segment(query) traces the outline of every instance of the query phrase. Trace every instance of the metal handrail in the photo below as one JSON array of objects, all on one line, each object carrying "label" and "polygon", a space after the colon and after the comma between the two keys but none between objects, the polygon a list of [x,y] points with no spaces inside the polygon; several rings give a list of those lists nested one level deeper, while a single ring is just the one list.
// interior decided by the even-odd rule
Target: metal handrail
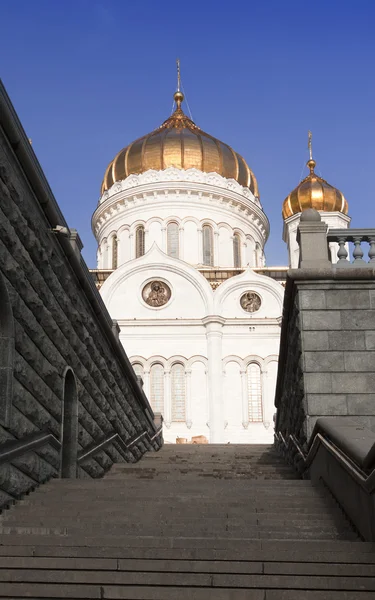
[{"label": "metal handrail", "polygon": [[[57,450],[61,450],[62,443],[50,432],[45,431],[36,433],[19,440],[11,440],[6,442],[0,446],[0,465],[7,463],[29,452],[37,449],[49,444]],[[152,437],[147,431],[145,431],[132,437],[128,442],[124,442],[118,433],[112,434],[104,440],[94,445],[88,450],[82,452],[77,459],[78,464],[95,454],[109,445],[110,443],[115,442],[121,446],[124,451],[128,450],[136,443],[145,437],[151,442],[159,436],[163,431],[161,426]]]},{"label": "metal handrail", "polygon": [[8,462],[26,453],[37,449],[48,444],[49,444],[59,451],[61,448],[61,443],[51,432],[40,432],[26,437],[20,440],[12,440],[3,444],[0,448],[0,465]]},{"label": "metal handrail", "polygon": [[289,441],[294,445],[297,451],[303,459],[303,467],[302,472],[307,471],[313,460],[321,444],[366,492],[371,493],[375,490],[375,469],[369,474],[365,473],[352,459],[330,440],[320,433],[316,434],[311,444],[307,453],[304,452],[297,440],[291,433],[286,440],[281,432],[275,432],[275,436],[287,449],[289,446]]},{"label": "metal handrail", "polygon": [[103,450],[109,445],[114,442],[121,446],[123,451],[127,451],[136,443],[145,437],[147,437],[149,442],[151,442],[159,436],[162,432],[162,426],[155,433],[152,438],[147,431],[145,431],[132,437],[128,442],[124,442],[118,433],[112,434],[105,439],[101,441],[87,450],[83,452],[79,455],[77,460],[78,464],[86,460],[99,451]]}]

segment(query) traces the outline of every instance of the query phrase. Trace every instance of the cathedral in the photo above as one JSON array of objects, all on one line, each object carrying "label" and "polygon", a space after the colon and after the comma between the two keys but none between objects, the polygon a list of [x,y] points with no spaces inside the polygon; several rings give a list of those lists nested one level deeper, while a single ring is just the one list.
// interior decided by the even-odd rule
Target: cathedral
[{"label": "cathedral", "polygon": [[[211,443],[270,443],[273,439],[274,396],[278,364],[279,343],[285,278],[288,267],[268,267],[265,263],[264,247],[269,234],[269,222],[262,208],[256,177],[244,158],[225,143],[206,133],[187,116],[182,108],[184,99],[178,78],[174,113],[155,130],[124,147],[112,160],[105,171],[99,202],[92,218],[93,231],[98,244],[97,267],[93,272],[98,287],[111,316],[119,324],[121,340],[154,411],[162,413],[164,421],[164,441],[169,444],[203,435]],[[288,247],[290,268],[298,267],[297,229],[302,211],[312,207],[317,209],[329,227],[347,228],[350,222],[347,203],[342,193],[316,174],[310,141],[309,174],[285,200],[282,213],[284,221],[283,237]]]}]

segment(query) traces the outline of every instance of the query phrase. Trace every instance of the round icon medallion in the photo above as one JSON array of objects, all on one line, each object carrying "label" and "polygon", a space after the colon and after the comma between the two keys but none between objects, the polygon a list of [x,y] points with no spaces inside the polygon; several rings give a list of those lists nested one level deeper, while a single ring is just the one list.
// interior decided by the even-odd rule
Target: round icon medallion
[{"label": "round icon medallion", "polygon": [[261,300],[260,296],[256,293],[251,291],[248,291],[241,296],[240,302],[241,306],[246,312],[253,313],[259,310],[261,306]]},{"label": "round icon medallion", "polygon": [[169,286],[165,283],[161,281],[151,281],[145,285],[142,291],[142,298],[149,306],[154,307],[160,307],[166,304],[169,300],[171,296],[171,290]]}]

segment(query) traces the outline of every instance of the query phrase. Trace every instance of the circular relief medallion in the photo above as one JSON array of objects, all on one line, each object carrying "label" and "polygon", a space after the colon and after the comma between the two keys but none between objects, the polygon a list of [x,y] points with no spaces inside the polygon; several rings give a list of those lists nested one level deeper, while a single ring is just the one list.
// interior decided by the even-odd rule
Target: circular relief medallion
[{"label": "circular relief medallion", "polygon": [[246,312],[253,313],[259,310],[261,306],[261,299],[259,295],[254,292],[250,291],[245,293],[241,297],[240,302],[241,306]]},{"label": "circular relief medallion", "polygon": [[171,291],[168,285],[161,281],[152,281],[145,285],[142,291],[142,298],[149,306],[154,307],[160,307],[166,304],[169,300],[171,296]]}]

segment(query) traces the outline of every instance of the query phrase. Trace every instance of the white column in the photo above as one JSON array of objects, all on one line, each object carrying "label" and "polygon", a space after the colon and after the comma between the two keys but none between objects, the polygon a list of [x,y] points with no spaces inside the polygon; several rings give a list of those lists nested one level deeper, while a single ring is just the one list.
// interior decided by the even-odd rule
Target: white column
[{"label": "white column", "polygon": [[247,262],[247,245],[246,241],[245,241],[241,243],[241,247],[240,260],[240,266],[242,267],[246,266]]},{"label": "white column", "polygon": [[203,253],[202,246],[203,242],[202,237],[202,228],[198,228],[197,230],[198,234],[198,264],[203,264]]},{"label": "white column", "polygon": [[213,266],[219,266],[219,233],[218,231],[214,231],[214,245],[213,252],[214,250],[213,262]]},{"label": "white column", "polygon": [[183,260],[184,258],[184,227],[182,226],[180,227],[179,228],[179,259]]},{"label": "white column", "polygon": [[191,370],[187,370],[185,371],[186,383],[186,424],[189,429],[191,428],[192,424],[192,416],[191,395],[191,378],[192,372]]},{"label": "white column", "polygon": [[273,397],[274,383],[272,373],[269,372],[269,364],[267,367],[267,371],[262,372],[262,382],[263,388],[262,392],[263,410],[263,420],[264,426],[268,429],[273,422],[273,415],[276,410],[274,406],[274,395]]},{"label": "white column", "polygon": [[132,233],[129,233],[130,252],[129,254],[130,256],[130,260],[134,259],[135,257],[135,251],[134,236],[134,232],[130,232]]},{"label": "white column", "polygon": [[249,422],[248,399],[247,376],[246,370],[240,370],[241,381],[242,403],[242,424],[245,429],[247,429]]},{"label": "white column", "polygon": [[170,370],[165,369],[164,374],[164,404],[165,416],[164,414],[165,425],[169,428],[171,424],[172,420],[171,392]]},{"label": "white column", "polygon": [[263,424],[267,419],[267,404],[268,400],[267,387],[267,373],[265,370],[261,369],[261,387],[262,409],[262,416]]},{"label": "white column", "polygon": [[147,229],[145,229],[144,232],[144,237],[145,235],[144,241],[144,245],[145,253],[150,249],[149,247],[151,239],[149,234],[149,230]]},{"label": "white column", "polygon": [[97,269],[102,269],[102,256],[101,247],[99,246],[97,250]]},{"label": "white column", "polygon": [[166,230],[166,226],[162,226],[161,230],[162,236],[162,248],[161,248],[164,253],[167,253],[167,247]]},{"label": "white column", "polygon": [[246,240],[246,259],[245,264],[250,266],[251,267],[257,266],[255,264],[255,247],[254,242],[251,237],[247,237]]},{"label": "white column", "polygon": [[205,409],[207,412],[208,417],[207,424],[207,425],[210,430],[210,403],[209,388],[208,367],[206,368],[204,372],[205,376],[205,404]]},{"label": "white column", "polygon": [[209,415],[210,433],[210,443],[224,443],[224,418],[223,395],[222,358],[222,328],[225,322],[224,318],[215,315],[206,317],[202,321],[206,328],[208,368]]},{"label": "white column", "polygon": [[144,370],[143,377],[143,390],[146,396],[150,403],[150,371],[148,370]]},{"label": "white column", "polygon": [[103,242],[103,269],[109,269],[109,248],[107,239],[104,239]]}]

